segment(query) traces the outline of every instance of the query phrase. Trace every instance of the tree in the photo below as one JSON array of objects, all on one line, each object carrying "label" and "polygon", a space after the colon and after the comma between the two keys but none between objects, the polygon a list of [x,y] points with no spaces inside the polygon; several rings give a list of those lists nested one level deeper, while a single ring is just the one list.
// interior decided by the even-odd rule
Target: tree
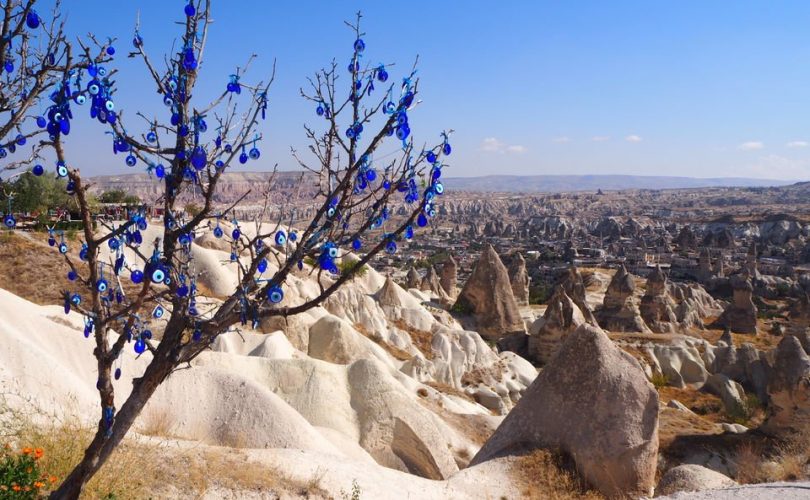
[{"label": "tree", "polygon": [[46,212],[51,209],[68,207],[70,198],[65,189],[65,182],[50,176],[36,176],[27,174],[19,176],[4,186],[4,192],[0,192],[0,200],[5,206],[10,197],[10,205],[13,212]]},{"label": "tree", "polygon": [[[98,371],[97,387],[101,405],[97,430],[82,460],[53,494],[53,498],[75,498],[120,443],[157,387],[174,371],[190,363],[221,334],[238,325],[257,325],[263,318],[294,315],[319,305],[381,252],[395,253],[400,245],[435,216],[435,200],[444,190],[440,181],[443,157],[452,152],[445,132],[431,148],[415,146],[408,119],[409,111],[417,104],[418,84],[415,67],[397,84],[388,81],[392,65],[367,64],[360,14],[350,26],[355,36],[345,89],[340,90],[337,62],[318,72],[301,96],[311,101],[320,126],[304,128],[313,162],[293,151],[294,156],[307,173],[304,179],[316,184],[318,195],[311,201],[290,199],[275,208],[268,200],[255,220],[255,235],[233,217],[236,204],[217,209],[213,198],[222,175],[236,160],[243,164],[259,158],[260,124],[265,117],[274,68],[266,82],[250,85],[243,80],[251,58],[231,75],[222,94],[209,103],[199,103],[194,94],[210,24],[210,0],[191,0],[185,7],[179,51],[166,57],[164,70],[154,66],[136,26],[131,57],[141,58],[168,110],[169,120],[136,115],[145,122],[145,132],[138,136],[127,134],[123,114],[108,122],[115,152],[124,153],[127,166],[143,165],[163,185],[163,237],[149,245],[140,234],[150,223],[143,209],[130,211],[128,219],[97,234],[92,231],[87,188],[77,168],[67,171],[69,188],[80,207],[84,229],[81,262],[75,262],[66,251],[62,256],[71,268],[74,290],[64,293],[65,311],[74,310],[85,316],[87,336],[92,336]],[[209,315],[199,316],[196,306],[198,292],[191,245],[195,238],[210,227],[216,221],[212,234],[231,243],[231,259],[239,267],[239,287]],[[120,408],[115,408],[114,363],[128,345],[139,354],[152,356],[142,376],[133,380],[132,392]],[[293,271],[313,275],[321,286],[318,295],[294,304],[284,300],[284,282]],[[160,299],[169,317],[160,343],[153,342],[149,329],[147,303]],[[113,91],[110,79],[95,79],[87,86],[100,117]],[[179,200],[184,193],[194,193],[201,201],[197,214],[185,214]],[[127,275],[139,292],[128,297],[112,277]],[[51,140],[59,165],[67,165],[59,129]],[[298,204],[308,203],[315,215],[306,221],[296,219]],[[398,154],[373,158],[383,143],[396,143]],[[109,248],[114,258],[106,263],[99,250]],[[218,223],[228,219],[232,225],[226,235]],[[341,260],[351,252],[357,255],[348,266]],[[128,260],[123,248],[130,248],[135,260]]]},{"label": "tree", "polygon": [[129,205],[137,205],[141,202],[138,196],[129,194],[123,190],[117,189],[113,189],[102,193],[98,198],[98,201],[102,203],[113,203]]}]

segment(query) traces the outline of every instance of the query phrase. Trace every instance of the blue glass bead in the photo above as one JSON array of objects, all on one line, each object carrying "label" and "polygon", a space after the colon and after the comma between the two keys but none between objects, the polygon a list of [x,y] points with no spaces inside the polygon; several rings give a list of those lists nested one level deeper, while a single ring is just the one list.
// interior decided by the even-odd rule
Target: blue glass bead
[{"label": "blue glass bead", "polygon": [[132,42],[134,47],[138,48],[142,46],[143,41],[142,37],[138,34],[136,34],[133,38]]},{"label": "blue glass bead", "polygon": [[429,151],[426,155],[426,160],[431,164],[436,162],[436,155],[431,151]]},{"label": "blue glass bead", "polygon": [[33,9],[28,12],[26,19],[26,25],[31,29],[35,29],[39,27],[40,23],[40,19],[37,13]]},{"label": "blue glass bead", "polygon": [[335,247],[333,246],[329,248],[328,253],[329,257],[334,259],[335,258],[338,256],[338,249]]},{"label": "blue glass bead", "polygon": [[217,160],[215,163],[216,168],[218,169],[222,169],[225,165],[223,161],[221,160]]},{"label": "blue glass bead", "polygon": [[68,170],[66,166],[62,164],[57,166],[57,170],[56,172],[58,177],[62,178],[67,176],[68,174]]},{"label": "blue glass bead", "polygon": [[51,235],[48,239],[48,245],[52,247],[55,246],[56,241],[54,237],[52,236]]},{"label": "blue glass bead", "polygon": [[253,147],[249,152],[249,157],[254,160],[258,159],[260,156],[260,150],[255,147]]},{"label": "blue glass bead", "polygon": [[152,316],[155,318],[160,318],[164,315],[164,310],[162,306],[158,305],[153,309]]},{"label": "blue glass bead", "polygon": [[180,286],[179,286],[176,293],[178,297],[183,297],[187,296],[189,292],[189,287],[184,284]]},{"label": "blue glass bead", "polygon": [[14,66],[13,61],[9,60],[8,59],[4,65],[4,70],[8,73],[12,73],[14,69]]},{"label": "blue glass bead", "polygon": [[428,222],[427,218],[424,213],[420,213],[417,218],[417,225],[420,227],[424,227],[426,226]]},{"label": "blue glass bead", "polygon": [[45,128],[47,124],[47,122],[45,118],[41,116],[38,116],[36,119],[37,126],[41,128]]},{"label": "blue glass bead", "polygon": [[115,48],[112,46],[108,46],[106,50],[106,53],[111,56],[113,56],[115,53]]},{"label": "blue glass bead", "polygon": [[5,226],[9,228],[14,228],[16,225],[16,221],[12,214],[7,214],[4,218],[4,222]]},{"label": "blue glass bead", "polygon": [[386,191],[387,190],[391,189],[391,185],[390,181],[386,180],[383,183],[383,187]]},{"label": "blue glass bead", "polygon": [[365,48],[365,44],[363,40],[358,38],[354,43],[354,50],[359,53],[363,52]]},{"label": "blue glass bead", "polygon": [[380,67],[377,72],[377,77],[380,82],[386,82],[388,78],[388,74],[386,70],[382,67]]},{"label": "blue glass bead", "polygon": [[119,380],[121,376],[122,372],[121,368],[116,368],[114,372],[114,378],[115,380]]},{"label": "blue glass bead", "polygon": [[35,176],[39,176],[43,175],[44,171],[44,167],[42,165],[38,164],[32,168],[32,172]]},{"label": "blue glass bead", "polygon": [[413,238],[414,234],[414,231],[412,226],[408,225],[406,228],[405,233],[405,238],[409,240]]},{"label": "blue glass bead", "polygon": [[75,293],[71,295],[70,300],[71,304],[75,306],[77,306],[81,304],[81,296],[77,293]]},{"label": "blue glass bead", "polygon": [[99,279],[96,283],[96,290],[101,293],[105,292],[108,288],[108,284],[106,280],[104,279]]},{"label": "blue glass bead", "polygon": [[393,241],[389,241],[386,245],[386,251],[388,254],[392,254],[396,253],[397,249],[397,247],[396,242]]},{"label": "blue glass bead", "polygon": [[148,340],[152,339],[153,335],[151,331],[149,330],[145,330],[141,333],[141,337],[144,339]]},{"label": "blue glass bead", "polygon": [[130,275],[131,281],[135,284],[139,284],[143,282],[144,276],[143,272],[139,270],[136,269],[131,272],[131,277]]},{"label": "blue glass bead", "polygon": [[152,282],[157,284],[163,282],[166,277],[165,273],[162,269],[158,268],[158,269],[153,270],[151,274],[151,278]]},{"label": "blue glass bead", "polygon": [[146,345],[144,341],[139,339],[135,342],[134,347],[134,351],[138,354],[142,354],[146,349]]},{"label": "blue glass bead", "polygon": [[200,146],[196,146],[192,152],[190,160],[192,165],[195,169],[200,170],[204,168],[207,162],[207,154],[205,150]]},{"label": "blue glass bead", "polygon": [[275,236],[275,241],[277,245],[283,245],[287,242],[287,238],[285,233],[283,232],[285,231],[278,231]]},{"label": "blue glass bead", "polygon": [[222,238],[223,234],[223,230],[218,226],[216,226],[213,230],[213,235],[217,238]]},{"label": "blue glass bead", "polygon": [[155,168],[155,176],[158,178],[164,178],[165,174],[165,168],[162,164],[158,164]]},{"label": "blue glass bead", "polygon": [[74,102],[79,105],[83,105],[86,101],[86,97],[82,94],[77,94],[75,98],[74,97]]},{"label": "blue glass bead", "polygon": [[259,273],[263,273],[266,271],[268,263],[265,259],[263,259],[257,264],[257,269]]},{"label": "blue glass bead", "polygon": [[191,17],[195,15],[196,11],[195,7],[194,6],[190,1],[184,8],[184,13],[185,11],[186,16]]},{"label": "blue glass bead", "polygon": [[323,116],[325,111],[323,106],[322,105],[318,105],[316,109],[316,114],[319,116]]},{"label": "blue glass bead", "polygon": [[352,243],[352,248],[356,251],[361,249],[362,245],[362,243],[360,239],[354,239],[354,241]]},{"label": "blue glass bead", "polygon": [[64,243],[61,243],[58,248],[59,252],[62,254],[66,254],[68,250],[68,246]]},{"label": "blue glass bead", "polygon": [[433,187],[435,192],[440,195],[444,192],[444,188],[442,183],[438,182],[436,182]]},{"label": "blue glass bead", "polygon": [[376,180],[377,175],[376,171],[374,169],[370,169],[366,171],[366,179],[368,182],[372,182]]},{"label": "blue glass bead", "polygon": [[452,150],[452,149],[449,143],[444,143],[443,147],[443,151],[444,155],[450,155]]},{"label": "blue glass bead", "polygon": [[194,342],[198,342],[201,339],[202,335],[202,331],[199,329],[195,329],[192,335],[192,339]]},{"label": "blue glass bead", "polygon": [[151,131],[146,134],[146,138],[147,142],[152,143],[156,142],[157,140],[157,134],[153,131]]},{"label": "blue glass bead", "polygon": [[284,295],[282,290],[279,286],[274,286],[267,291],[267,296],[271,303],[275,304],[280,303],[283,299]]},{"label": "blue glass bead", "polygon": [[244,152],[242,152],[239,157],[239,160],[240,164],[244,164],[246,163],[248,159],[248,155]]},{"label": "blue glass bead", "polygon": [[236,240],[240,238],[241,232],[238,228],[236,228],[231,232],[232,239]]},{"label": "blue glass bead", "polygon": [[130,154],[125,158],[126,165],[132,167],[136,165],[137,161],[137,160],[135,156]]}]

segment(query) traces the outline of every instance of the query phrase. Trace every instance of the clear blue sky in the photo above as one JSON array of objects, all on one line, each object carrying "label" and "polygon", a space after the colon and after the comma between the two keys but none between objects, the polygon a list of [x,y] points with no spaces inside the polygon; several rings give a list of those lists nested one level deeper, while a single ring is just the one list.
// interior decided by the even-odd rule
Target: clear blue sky
[{"label": "clear blue sky", "polygon": [[[419,140],[432,141],[444,127],[456,129],[451,175],[516,174],[636,174],[640,175],[737,176],[791,179],[810,179],[810,1],[536,1],[514,2],[468,1],[232,1],[216,0],[201,89],[210,95],[224,87],[233,68],[254,51],[260,57],[252,75],[265,74],[275,57],[278,77],[271,91],[271,107],[261,161],[251,164],[251,170],[269,168],[276,162],[283,169],[294,168],[288,147],[304,148],[303,124],[316,122],[312,107],[298,96],[298,90],[317,69],[336,58],[343,67],[350,54],[353,36],[343,23],[359,9],[363,11],[368,56],[372,61],[397,62],[396,77],[419,55],[423,104],[412,113],[413,130]],[[89,32],[118,38],[118,106],[132,116],[136,108],[154,112],[162,106],[139,61],[122,57],[129,48],[136,14],[140,9],[143,38],[153,59],[170,49],[184,5],[182,0],[138,1],[63,0],[73,35]],[[112,157],[110,142],[99,125],[83,118],[69,138],[73,161],[88,174],[129,172],[121,156]]]}]

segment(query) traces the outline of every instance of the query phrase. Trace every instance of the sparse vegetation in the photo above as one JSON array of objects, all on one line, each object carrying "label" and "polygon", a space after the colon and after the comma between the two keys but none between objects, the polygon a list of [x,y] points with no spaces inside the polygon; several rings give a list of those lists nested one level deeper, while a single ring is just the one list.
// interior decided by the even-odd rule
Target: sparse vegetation
[{"label": "sparse vegetation", "polygon": [[665,374],[658,372],[654,372],[650,380],[653,385],[657,388],[661,388],[669,385],[669,380]]},{"label": "sparse vegetation", "polygon": [[348,257],[344,257],[338,264],[338,268],[341,275],[346,274],[350,274],[354,271],[353,277],[363,277],[367,273],[368,269],[368,265],[362,265],[355,271],[359,261],[355,259]]},{"label": "sparse vegetation", "polygon": [[574,472],[572,461],[568,460],[560,454],[546,450],[538,449],[529,454],[517,458],[517,480],[524,498],[531,499],[549,499],[556,500],[579,499],[599,499],[603,498],[600,494],[590,489],[585,481]]}]

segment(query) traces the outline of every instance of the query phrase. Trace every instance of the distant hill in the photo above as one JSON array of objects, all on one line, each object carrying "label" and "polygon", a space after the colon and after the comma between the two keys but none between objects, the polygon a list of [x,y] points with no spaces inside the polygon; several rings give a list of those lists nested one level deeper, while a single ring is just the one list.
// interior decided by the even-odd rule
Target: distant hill
[{"label": "distant hill", "polygon": [[795,181],[730,177],[722,178],[701,178],[666,176],[600,175],[534,175],[528,176],[506,175],[493,175],[476,177],[454,177],[442,178],[448,189],[456,191],[505,192],[559,192],[636,189],[671,189],[717,187],[759,187],[782,186],[791,184]]}]

